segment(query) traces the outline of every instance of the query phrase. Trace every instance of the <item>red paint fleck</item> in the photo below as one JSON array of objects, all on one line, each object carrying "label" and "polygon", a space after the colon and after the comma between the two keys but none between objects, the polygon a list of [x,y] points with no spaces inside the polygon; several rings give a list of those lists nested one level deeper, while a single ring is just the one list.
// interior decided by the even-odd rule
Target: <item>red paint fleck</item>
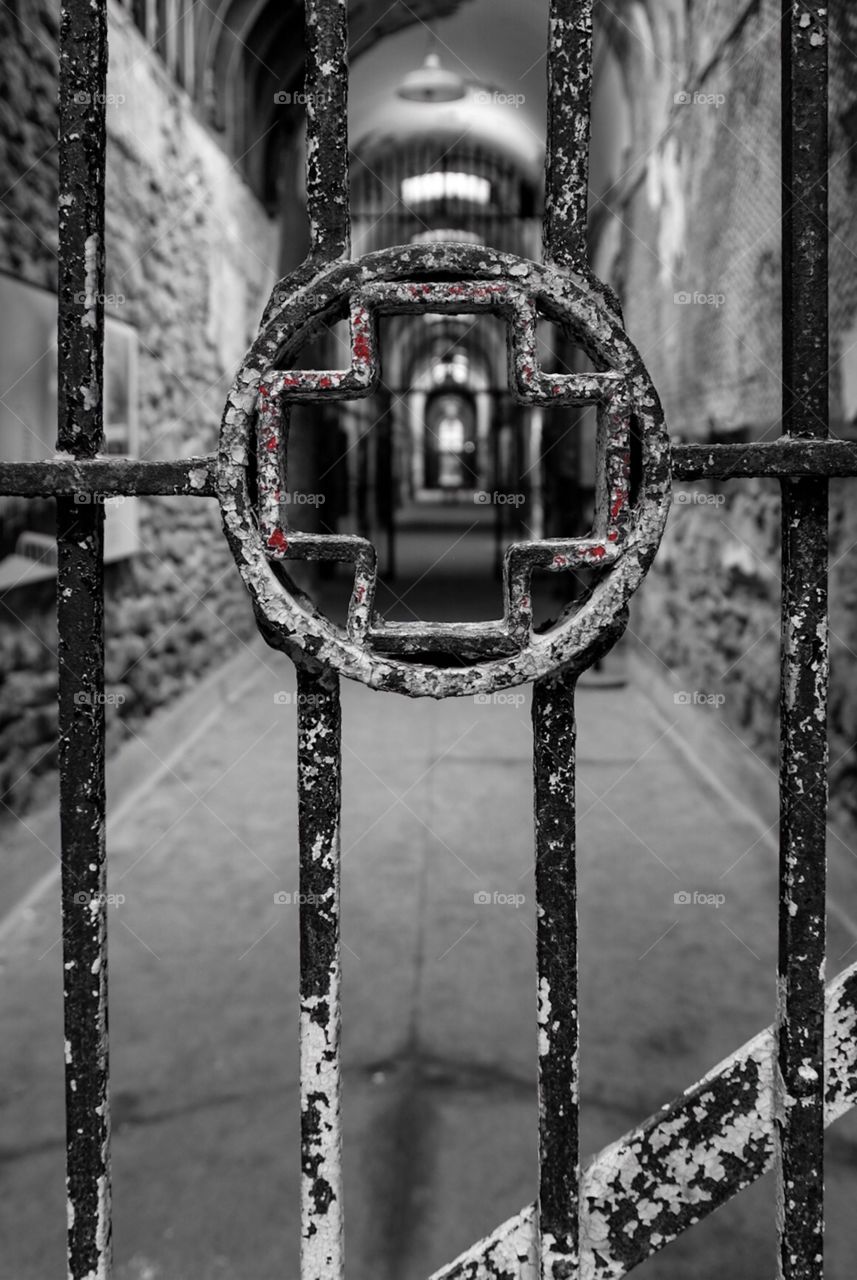
[{"label": "red paint fleck", "polygon": [[618,539],[618,532],[615,530],[611,530],[607,535],[608,540],[615,543]]},{"label": "red paint fleck", "polygon": [[527,379],[531,379],[533,375],[533,369],[531,365],[526,364],[522,366],[522,376]]},{"label": "red paint fleck", "polygon": [[617,491],[610,512],[610,517],[611,521],[616,519],[624,506],[627,495],[624,490]]},{"label": "red paint fleck", "polygon": [[267,545],[270,549],[282,552],[288,549],[288,543],[281,528],[276,528],[267,540]]},{"label": "red paint fleck", "polygon": [[319,379],[318,385],[319,387],[325,389],[329,388],[333,385],[332,380],[329,376],[325,375]]},{"label": "red paint fleck", "polygon": [[372,353],[370,344],[366,333],[362,331],[356,331],[354,334],[352,348],[355,361],[366,364],[370,362]]},{"label": "red paint fleck", "polygon": [[283,376],[282,382],[284,387],[294,387],[300,385],[300,379],[292,376]]},{"label": "red paint fleck", "polygon": [[365,596],[366,590],[365,585],[360,584],[355,590],[355,599],[358,604],[362,602]]},{"label": "red paint fleck", "polygon": [[562,386],[555,382],[552,386],[552,395],[558,395],[562,392]]},{"label": "red paint fleck", "polygon": [[604,547],[600,545],[597,545],[586,549],[585,554],[592,558],[597,559],[603,558],[606,552]]},{"label": "red paint fleck", "polygon": [[272,435],[266,440],[265,445],[266,448],[270,453],[276,450],[278,446],[278,441],[276,435]]},{"label": "red paint fleck", "polygon": [[568,562],[566,556],[562,555],[555,555],[552,562],[554,567],[562,567],[566,566]]},{"label": "red paint fleck", "polygon": [[521,610],[525,610],[529,608],[530,602],[529,596],[523,596],[520,602],[520,606]]}]

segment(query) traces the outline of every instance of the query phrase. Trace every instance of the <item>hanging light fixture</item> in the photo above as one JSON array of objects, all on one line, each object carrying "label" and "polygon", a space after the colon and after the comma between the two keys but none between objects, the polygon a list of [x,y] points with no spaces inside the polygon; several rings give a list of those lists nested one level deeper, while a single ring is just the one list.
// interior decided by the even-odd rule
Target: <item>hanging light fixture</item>
[{"label": "hanging light fixture", "polygon": [[432,50],[427,55],[422,65],[408,73],[396,90],[397,96],[406,100],[430,103],[458,100],[466,96],[467,88],[463,79],[456,73],[442,66],[438,53]]}]

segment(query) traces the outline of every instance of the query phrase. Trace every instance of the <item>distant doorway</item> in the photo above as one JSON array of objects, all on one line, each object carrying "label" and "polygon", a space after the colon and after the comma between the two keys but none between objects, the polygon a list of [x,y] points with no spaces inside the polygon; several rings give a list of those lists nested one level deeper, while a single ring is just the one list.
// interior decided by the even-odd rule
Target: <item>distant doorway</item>
[{"label": "distant doorway", "polygon": [[425,428],[423,440],[425,488],[431,490],[475,489],[479,487],[478,457],[475,402],[471,394],[457,391],[437,391],[427,400],[425,412]]}]

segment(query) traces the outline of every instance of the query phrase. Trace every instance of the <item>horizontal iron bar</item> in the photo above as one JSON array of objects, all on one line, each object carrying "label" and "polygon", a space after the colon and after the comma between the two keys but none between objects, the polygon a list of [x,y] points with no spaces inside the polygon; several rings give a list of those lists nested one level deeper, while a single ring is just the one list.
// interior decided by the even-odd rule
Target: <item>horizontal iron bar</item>
[{"label": "horizontal iron bar", "polygon": [[178,460],[143,461],[115,458],[101,458],[88,460],[56,459],[34,462],[0,462],[0,495],[73,497],[77,494],[104,496],[123,495],[178,495],[216,497],[216,460],[212,455]]},{"label": "horizontal iron bar", "polygon": [[765,477],[784,478],[802,476],[836,477],[857,475],[857,441],[792,439],[782,438],[776,441],[741,444],[674,444],[671,448],[672,474],[675,480],[723,479],[745,477]]},{"label": "horizontal iron bar", "polygon": [[[0,495],[35,497],[41,496],[110,495],[216,496],[216,459],[212,456],[198,456],[185,459],[152,461],[106,458],[76,461],[66,459],[31,462],[0,462]],[[756,477],[787,478],[791,476],[847,477],[857,475],[857,441],[784,439],[771,442],[744,444],[678,444],[672,446],[672,475],[678,481]]]}]

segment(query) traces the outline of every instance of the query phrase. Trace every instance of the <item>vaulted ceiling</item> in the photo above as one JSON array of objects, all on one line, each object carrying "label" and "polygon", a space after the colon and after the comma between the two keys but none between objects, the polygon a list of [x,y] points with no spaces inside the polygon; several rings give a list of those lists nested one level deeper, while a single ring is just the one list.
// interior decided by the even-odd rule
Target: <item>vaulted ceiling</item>
[{"label": "vaulted ceiling", "polygon": [[[223,132],[228,150],[236,157],[252,186],[269,200],[274,200],[272,159],[284,136],[293,130],[303,115],[274,101],[278,91],[294,91],[302,88],[304,13],[303,0],[210,0],[195,8],[195,52],[197,96],[212,126]],[[387,0],[351,0],[349,7],[350,57],[354,59],[380,40],[412,24],[448,16],[468,0],[413,0],[391,3]]]}]

